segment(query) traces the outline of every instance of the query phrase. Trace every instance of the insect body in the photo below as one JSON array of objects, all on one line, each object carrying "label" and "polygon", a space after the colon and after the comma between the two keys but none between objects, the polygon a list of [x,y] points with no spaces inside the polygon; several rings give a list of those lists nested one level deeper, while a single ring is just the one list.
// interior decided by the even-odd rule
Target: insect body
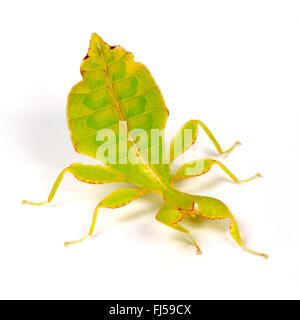
[{"label": "insect body", "polygon": [[[88,52],[81,65],[81,72],[83,80],[73,87],[68,97],[67,110],[68,123],[71,133],[71,140],[77,152],[81,153],[100,160],[104,165],[86,165],[79,163],[73,164],[63,170],[57,179],[46,202],[38,203],[23,201],[28,204],[40,205],[51,202],[64,175],[69,172],[82,182],[100,184],[106,183],[125,182],[134,184],[137,188],[125,188],[117,190],[99,202],[94,212],[91,226],[87,236],[75,241],[65,242],[65,246],[83,241],[93,234],[99,208],[117,208],[123,206],[149,192],[159,193],[164,199],[163,206],[156,215],[156,220],[176,230],[187,234],[197,249],[197,254],[202,252],[188,231],[179,223],[183,218],[192,217],[199,215],[208,219],[231,219],[230,232],[234,240],[247,251],[266,257],[266,255],[255,252],[243,246],[237,225],[228,208],[220,201],[213,198],[188,194],[178,191],[174,186],[175,181],[201,175],[209,171],[213,165],[218,165],[236,182],[241,182],[221,163],[212,159],[201,159],[184,164],[173,176],[170,171],[170,164],[180,155],[192,146],[198,134],[198,127],[202,128],[209,137],[220,154],[229,153],[240,143],[236,142],[230,149],[224,152],[209,129],[200,120],[191,120],[182,127],[172,141],[168,158],[165,153],[163,131],[168,116],[168,112],[159,89],[147,68],[142,64],[134,61],[133,55],[119,46],[112,47],[105,43],[97,34],[93,34]],[[191,139],[182,142],[182,136],[187,129],[191,134]],[[259,173],[253,177],[245,181],[249,181],[259,176]]]}]

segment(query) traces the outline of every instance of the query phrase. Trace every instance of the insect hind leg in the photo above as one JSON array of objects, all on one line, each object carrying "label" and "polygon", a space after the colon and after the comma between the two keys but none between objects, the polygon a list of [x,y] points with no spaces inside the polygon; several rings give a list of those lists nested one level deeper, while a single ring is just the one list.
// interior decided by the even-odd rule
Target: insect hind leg
[{"label": "insect hind leg", "polygon": [[190,120],[192,121],[197,125],[199,125],[203,130],[209,138],[214,145],[217,150],[219,154],[228,154],[232,151],[238,146],[241,145],[241,142],[237,141],[228,149],[227,150],[223,150],[213,134],[210,130],[202,121],[198,120]]}]

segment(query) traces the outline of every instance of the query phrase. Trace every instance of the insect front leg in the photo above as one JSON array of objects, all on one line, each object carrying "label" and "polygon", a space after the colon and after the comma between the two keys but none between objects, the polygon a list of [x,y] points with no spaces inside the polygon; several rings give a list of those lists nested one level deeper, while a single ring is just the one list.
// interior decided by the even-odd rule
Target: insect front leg
[{"label": "insect front leg", "polygon": [[246,251],[252,254],[263,257],[266,259],[269,258],[267,254],[257,252],[250,249],[243,244],[237,224],[233,216],[228,208],[224,203],[217,199],[209,197],[203,196],[192,196],[195,202],[196,206],[194,211],[199,215],[207,219],[214,220],[230,219],[230,226],[229,230],[232,237],[237,243],[239,245]]},{"label": "insect front leg", "polygon": [[54,197],[59,186],[63,178],[67,172],[69,172],[74,175],[77,179],[83,182],[95,184],[100,184],[118,182],[126,182],[126,178],[110,169],[99,165],[86,165],[79,163],[75,163],[66,168],[60,173],[55,182],[52,188],[48,197],[47,201],[41,202],[33,202],[25,200],[22,201],[22,204],[39,205],[44,205],[51,202]]},{"label": "insect front leg", "polygon": [[181,212],[167,205],[165,205],[155,216],[156,220],[180,232],[187,234],[197,250],[196,254],[202,254],[202,252],[198,245],[191,235],[189,231],[177,223],[182,220],[183,216]]}]

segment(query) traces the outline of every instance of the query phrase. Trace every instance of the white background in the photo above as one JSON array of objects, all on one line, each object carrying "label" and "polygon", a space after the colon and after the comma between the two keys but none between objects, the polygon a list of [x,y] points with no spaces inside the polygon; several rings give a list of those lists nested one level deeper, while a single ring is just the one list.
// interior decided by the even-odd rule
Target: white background
[{"label": "white background", "polygon": [[[300,5],[299,1],[198,1],[87,1],[7,1],[2,3],[0,12],[1,110],[0,138],[1,142],[0,273],[0,298],[81,298],[104,299],[163,298],[168,299],[299,298],[300,238],[300,153],[299,142],[300,94]],[[96,32],[111,45],[119,44],[135,54],[136,59],[147,65],[161,89],[170,112],[167,128],[171,133],[189,119],[199,119],[206,123],[224,147],[228,147],[237,139],[244,144],[222,160],[238,177],[245,178],[259,171],[264,177],[248,184],[238,185],[231,183],[221,170],[216,168],[206,175],[177,185],[180,189],[191,193],[214,196],[224,201],[235,215],[246,244],[253,249],[268,253],[271,259],[265,260],[242,251],[229,237],[226,222],[204,221],[186,222],[205,255],[196,256],[194,248],[185,236],[167,228],[152,219],[163,202],[157,195],[148,195],[121,209],[101,211],[96,228],[97,238],[65,249],[63,241],[73,240],[86,234],[94,207],[106,195],[119,187],[115,184],[99,186],[80,183],[69,175],[64,179],[52,205],[43,207],[21,206],[21,199],[44,201],[58,173],[71,162],[91,163],[90,159],[75,153],[70,141],[65,114],[66,97],[71,87],[80,80],[79,66],[87,51],[92,31]],[[208,156],[215,156],[215,149],[202,133],[198,142]]]}]

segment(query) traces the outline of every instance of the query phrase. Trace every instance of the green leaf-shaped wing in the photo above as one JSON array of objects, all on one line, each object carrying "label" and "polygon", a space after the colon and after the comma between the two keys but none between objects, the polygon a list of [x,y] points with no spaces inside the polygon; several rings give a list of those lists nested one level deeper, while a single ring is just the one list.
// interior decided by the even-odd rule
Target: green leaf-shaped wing
[{"label": "green leaf-shaped wing", "polygon": [[[169,166],[162,164],[150,164],[151,148],[158,147],[160,155],[164,157],[164,139],[163,134],[155,140],[156,144],[150,141],[151,129],[164,129],[168,114],[164,101],[159,89],[149,71],[143,64],[134,61],[132,54],[119,46],[112,47],[105,43],[97,34],[93,34],[91,39],[88,53],[81,65],[81,72],[83,80],[73,87],[68,97],[67,112],[68,122],[71,133],[71,139],[76,150],[81,153],[97,159],[121,173],[131,177],[135,176],[134,182],[141,186],[146,184],[143,178],[139,181],[140,177],[148,177],[160,185],[164,178],[168,184],[170,179]],[[106,130],[110,131],[117,139],[110,144],[116,153],[112,157],[115,161],[106,162],[99,151],[107,142],[108,137],[104,137],[100,134]],[[137,145],[138,138],[131,133],[133,129],[143,129],[147,134],[149,138],[146,144]],[[129,164],[128,156],[132,147],[139,164]],[[129,137],[125,142],[124,133]]]}]

